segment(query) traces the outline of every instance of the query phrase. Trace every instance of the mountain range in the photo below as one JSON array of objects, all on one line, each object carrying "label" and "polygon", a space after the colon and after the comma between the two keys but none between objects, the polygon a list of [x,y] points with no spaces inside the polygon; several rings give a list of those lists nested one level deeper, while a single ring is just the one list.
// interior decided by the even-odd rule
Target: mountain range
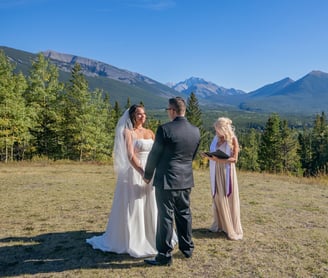
[{"label": "mountain range", "polygon": [[[328,111],[328,73],[320,71],[312,71],[303,77],[295,81],[287,77],[279,81],[264,86],[254,91],[247,93],[241,90],[232,88],[228,89],[198,77],[191,77],[175,84],[163,84],[144,75],[126,70],[95,60],[48,50],[41,53],[59,68],[60,81],[67,81],[70,77],[70,72],[75,63],[79,63],[88,82],[90,90],[98,88],[109,94],[111,102],[117,101],[123,106],[129,97],[132,104],[142,101],[149,108],[153,109],[162,108],[166,105],[168,98],[178,95],[187,98],[193,91],[203,109],[220,109],[228,107],[238,110],[270,113],[307,114],[316,114]],[[15,64],[16,70],[28,74],[32,61],[36,59],[38,54],[0,46],[0,50]]]},{"label": "mountain range", "polygon": [[209,97],[217,95],[220,96],[228,96],[245,94],[245,92],[241,90],[234,89],[232,88],[228,89],[208,81],[205,81],[204,79],[196,77],[192,77],[184,81],[179,82],[175,84],[171,83],[167,83],[166,85],[174,89],[179,92],[189,95],[193,92],[195,93],[197,97],[201,99],[205,99]]}]

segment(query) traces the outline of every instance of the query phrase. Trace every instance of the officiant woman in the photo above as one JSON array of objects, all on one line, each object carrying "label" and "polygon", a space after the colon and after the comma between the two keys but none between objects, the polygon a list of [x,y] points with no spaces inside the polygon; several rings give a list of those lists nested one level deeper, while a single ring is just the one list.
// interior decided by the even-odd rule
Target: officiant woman
[{"label": "officiant woman", "polygon": [[212,152],[219,149],[229,155],[229,159],[221,159],[214,156],[210,157],[210,175],[211,191],[213,199],[213,223],[210,228],[210,231],[215,232],[224,232],[229,240],[241,240],[243,237],[243,232],[240,217],[240,210],[239,191],[236,170],[236,164],[238,160],[239,147],[238,140],[235,134],[231,119],[224,117],[218,118],[214,124],[216,134],[210,146],[210,151]]}]

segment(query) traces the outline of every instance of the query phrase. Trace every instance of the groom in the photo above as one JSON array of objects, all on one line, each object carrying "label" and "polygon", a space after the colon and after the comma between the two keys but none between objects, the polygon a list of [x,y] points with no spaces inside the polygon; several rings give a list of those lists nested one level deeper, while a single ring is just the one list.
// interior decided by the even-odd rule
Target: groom
[{"label": "groom", "polygon": [[192,165],[192,161],[196,155],[200,140],[200,133],[198,128],[190,124],[185,117],[186,105],[184,100],[180,97],[170,98],[167,110],[170,121],[158,127],[152,149],[149,154],[145,169],[144,178],[147,183],[151,180],[155,171],[153,183],[155,190],[158,212],[157,228],[156,235],[156,246],[158,253],[156,257],[151,259],[146,259],[145,262],[151,265],[172,265],[171,251],[173,250],[172,240],[173,230],[173,222],[175,221],[178,236],[179,248],[186,258],[191,258],[194,247],[192,239],[192,216],[190,208],[190,197],[191,189],[194,185]]}]

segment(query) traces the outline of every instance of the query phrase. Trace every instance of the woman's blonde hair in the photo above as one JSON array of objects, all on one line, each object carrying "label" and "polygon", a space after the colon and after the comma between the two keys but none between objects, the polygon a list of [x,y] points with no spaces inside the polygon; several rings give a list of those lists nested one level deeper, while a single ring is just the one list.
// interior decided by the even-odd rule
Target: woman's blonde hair
[{"label": "woman's blonde hair", "polygon": [[224,136],[224,140],[228,143],[231,149],[232,150],[233,150],[233,146],[232,141],[233,137],[235,137],[235,129],[233,125],[232,124],[232,120],[226,117],[219,117],[214,124],[214,127],[217,132]]}]

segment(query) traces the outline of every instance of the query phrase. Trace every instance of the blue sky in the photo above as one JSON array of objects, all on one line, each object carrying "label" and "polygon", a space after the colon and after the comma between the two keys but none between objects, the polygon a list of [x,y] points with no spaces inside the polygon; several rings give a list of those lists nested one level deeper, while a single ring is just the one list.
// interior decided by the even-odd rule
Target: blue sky
[{"label": "blue sky", "polygon": [[45,50],[52,50],[98,60],[120,68],[140,73],[163,83],[182,81],[192,76],[203,78],[224,87],[240,89],[248,92],[287,77],[297,80],[313,70],[328,71],[328,0],[323,0],[0,0],[0,45],[35,53]]}]

